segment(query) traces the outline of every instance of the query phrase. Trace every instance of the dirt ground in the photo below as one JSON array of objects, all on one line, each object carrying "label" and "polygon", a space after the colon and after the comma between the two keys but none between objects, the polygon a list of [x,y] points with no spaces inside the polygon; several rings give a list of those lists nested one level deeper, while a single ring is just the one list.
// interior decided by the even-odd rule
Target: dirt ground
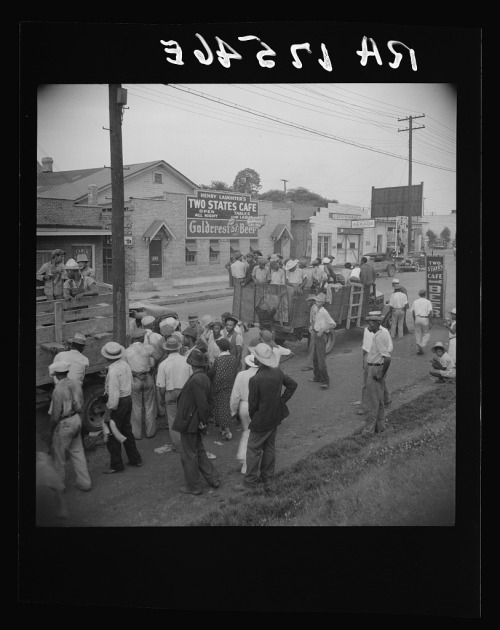
[{"label": "dirt ground", "polygon": [[[74,474],[68,462],[65,498],[70,515],[69,527],[140,527],[185,526],[201,515],[239,496],[233,487],[243,480],[235,457],[241,430],[238,424],[233,427],[233,438],[229,441],[222,440],[216,428],[211,425],[204,441],[206,450],[215,455],[213,462],[221,476],[221,488],[214,490],[206,486],[201,496],[183,495],[177,489],[185,483],[179,455],[173,452],[156,453],[155,449],[170,443],[168,430],[162,429],[152,438],[136,442],[144,463],[142,468],[127,467],[123,473],[112,475],[101,474],[109,465],[109,456],[105,445],[99,445],[88,453],[88,465],[93,484],[92,492],[84,493],[74,487]],[[282,364],[283,370],[298,382],[299,386],[289,404],[291,415],[282,423],[277,435],[277,471],[288,467],[328,443],[349,435],[363,427],[364,418],[356,413],[359,407],[355,403],[360,400],[362,384],[362,329],[338,330],[334,349],[326,361],[331,380],[330,390],[321,390],[317,384],[307,382],[312,375],[312,371],[302,371],[307,355],[307,341],[288,344],[296,356]],[[400,340],[396,339],[387,381],[392,400],[389,410],[397,408],[413,398],[436,386],[429,375],[430,349],[422,356],[417,356],[414,335],[410,334]],[[436,341],[447,341],[447,331],[444,327],[436,325],[432,327],[429,347]],[[43,410],[38,413],[38,430],[46,423],[47,417]],[[246,335],[246,342],[258,332],[252,328]]]}]

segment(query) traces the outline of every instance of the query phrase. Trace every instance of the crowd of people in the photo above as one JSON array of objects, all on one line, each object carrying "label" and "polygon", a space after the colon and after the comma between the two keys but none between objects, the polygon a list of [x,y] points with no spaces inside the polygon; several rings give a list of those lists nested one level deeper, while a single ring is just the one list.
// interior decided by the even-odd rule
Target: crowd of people
[{"label": "crowd of people", "polygon": [[[211,488],[220,486],[220,477],[203,445],[203,437],[211,423],[220,433],[221,439],[232,441],[235,424],[242,431],[234,452],[244,479],[235,489],[252,489],[271,480],[275,471],[277,429],[283,419],[289,415],[287,404],[299,384],[282,370],[282,363],[295,355],[290,350],[276,344],[271,328],[262,327],[249,343],[244,342],[245,325],[228,311],[218,317],[190,312],[186,326],[175,316],[154,317],[143,310],[132,310],[127,348],[112,340],[100,349],[107,365],[103,402],[106,409],[101,427],[109,455],[109,467],[103,472],[115,475],[125,470],[125,464],[140,468],[143,464],[136,442],[154,436],[159,428],[168,428],[172,451],[179,453],[185,481],[180,492],[196,495],[203,493],[202,477]],[[409,332],[406,326],[407,311],[412,313],[417,354],[424,354],[432,324],[432,306],[423,288],[410,306],[407,291],[396,278],[392,280],[394,291],[382,311],[370,311],[366,319],[362,348],[363,383],[359,414],[366,416],[362,436],[385,431],[385,409],[391,402],[386,382],[395,341]],[[234,278],[242,283],[283,282],[297,291],[308,291],[306,298],[310,306],[309,325],[311,363],[302,369],[313,369],[311,381],[326,390],[330,385],[325,352],[327,333],[337,325],[325,307],[327,283],[374,283],[372,275],[363,274],[363,265],[354,268],[348,262],[340,275],[333,270],[331,257],[313,260],[307,267],[304,260],[282,260],[274,254],[265,259],[262,255],[239,257],[230,265]],[[85,356],[86,337],[78,332],[71,341],[70,349],[56,355],[48,370],[55,383],[50,409],[49,456],[36,460],[44,479],[54,479],[47,471],[50,461],[58,477],[60,490],[65,484],[65,462],[68,457],[74,469],[77,489],[86,492],[92,489],[82,437],[82,387],[88,360]],[[449,335],[448,349],[440,342],[434,343],[430,374],[439,383],[451,382],[456,376],[456,308],[445,322]],[[54,296],[74,289],[66,283],[93,277],[89,274],[68,274],[60,289],[54,274],[76,270],[70,260],[62,268],[57,249],[52,262],[41,269],[41,277],[49,276]],[[86,293],[91,283],[81,289],[79,294]]]}]

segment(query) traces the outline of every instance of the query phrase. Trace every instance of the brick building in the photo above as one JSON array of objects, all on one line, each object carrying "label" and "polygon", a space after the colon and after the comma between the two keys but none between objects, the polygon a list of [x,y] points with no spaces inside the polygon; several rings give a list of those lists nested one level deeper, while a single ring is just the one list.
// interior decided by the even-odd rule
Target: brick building
[{"label": "brick building", "polygon": [[[161,288],[201,284],[208,279],[214,282],[225,281],[228,277],[225,265],[236,250],[244,252],[259,249],[266,255],[277,250],[287,258],[290,254],[290,208],[274,208],[272,202],[258,201],[258,214],[262,222],[252,235],[243,232],[238,238],[186,238],[187,199],[198,191],[196,184],[163,161],[124,165],[124,221],[126,284],[132,289],[157,290]],[[77,171],[53,172],[51,158],[45,158],[38,166],[37,221],[37,268],[50,257],[51,250],[59,246],[66,251],[66,258],[73,257],[82,252],[87,253],[99,281],[112,283],[111,179],[110,169],[102,168]]]}]

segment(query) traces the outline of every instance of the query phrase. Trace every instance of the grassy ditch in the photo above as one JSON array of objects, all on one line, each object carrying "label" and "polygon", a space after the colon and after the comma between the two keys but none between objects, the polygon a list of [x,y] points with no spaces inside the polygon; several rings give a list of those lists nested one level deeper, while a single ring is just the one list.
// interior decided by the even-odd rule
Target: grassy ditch
[{"label": "grassy ditch", "polygon": [[454,510],[455,450],[455,413],[456,385],[448,384],[435,388],[388,414],[388,429],[385,433],[371,437],[355,435],[331,443],[288,469],[281,471],[268,486],[233,497],[219,507],[191,523],[196,526],[288,526],[417,525],[452,525]]}]

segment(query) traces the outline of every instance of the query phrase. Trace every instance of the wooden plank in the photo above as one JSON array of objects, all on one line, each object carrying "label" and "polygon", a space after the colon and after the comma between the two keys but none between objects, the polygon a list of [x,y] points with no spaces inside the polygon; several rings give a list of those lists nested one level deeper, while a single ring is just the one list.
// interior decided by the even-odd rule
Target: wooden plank
[{"label": "wooden plank", "polygon": [[[96,317],[91,319],[62,324],[62,339],[67,340],[74,337],[77,332],[87,335],[103,332],[111,332],[113,329],[113,317]],[[46,326],[44,327],[37,327],[36,332],[36,341],[37,345],[48,342],[55,341],[55,326]]]},{"label": "wooden plank", "polygon": [[247,285],[243,286],[238,282],[235,282],[235,287],[233,299],[233,314],[241,321],[248,323],[253,323],[256,317],[255,310],[255,284],[251,282]]},{"label": "wooden plank", "polygon": [[[36,303],[36,313],[40,314],[54,311],[54,305],[58,303],[63,304],[63,309],[66,310],[75,305],[75,301],[58,300],[56,301],[53,300],[49,301]],[[102,294],[102,295],[86,297],[82,298],[81,304],[86,306],[89,308],[103,304],[112,305],[112,294]]]},{"label": "wooden plank", "polygon": [[[105,305],[96,306],[91,308],[72,310],[63,310],[62,314],[63,322],[78,321],[84,319],[88,319],[97,316],[112,316],[113,312],[113,307],[110,305],[105,304]],[[44,313],[36,316],[36,325],[39,326],[54,325],[54,313]]]},{"label": "wooden plank", "polygon": [[62,343],[62,336],[63,330],[62,332],[63,320],[63,307],[61,302],[57,301],[54,308],[54,324],[55,328],[54,337],[56,343]]}]

